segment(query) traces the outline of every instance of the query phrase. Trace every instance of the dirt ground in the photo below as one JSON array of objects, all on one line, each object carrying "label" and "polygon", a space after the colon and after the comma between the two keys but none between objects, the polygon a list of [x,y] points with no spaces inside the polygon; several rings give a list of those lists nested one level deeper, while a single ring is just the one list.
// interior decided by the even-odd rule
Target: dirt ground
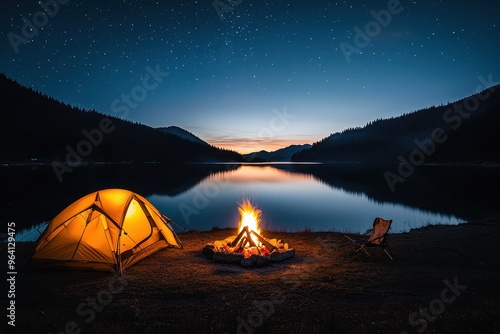
[{"label": "dirt ground", "polygon": [[[294,258],[262,268],[250,268],[216,263],[203,257],[200,252],[206,242],[223,239],[237,232],[231,229],[179,234],[185,249],[168,249],[158,252],[127,269],[121,278],[110,273],[31,269],[27,266],[18,272],[16,280],[16,327],[7,327],[17,333],[264,333],[500,333],[500,221],[466,223],[455,226],[429,226],[401,234],[391,234],[388,241],[395,256],[394,262],[383,256],[374,262],[358,254],[352,255],[352,247],[343,234],[308,232],[297,233],[263,232],[266,238],[281,238],[297,251]],[[17,259],[28,258],[34,244],[17,244]]]}]

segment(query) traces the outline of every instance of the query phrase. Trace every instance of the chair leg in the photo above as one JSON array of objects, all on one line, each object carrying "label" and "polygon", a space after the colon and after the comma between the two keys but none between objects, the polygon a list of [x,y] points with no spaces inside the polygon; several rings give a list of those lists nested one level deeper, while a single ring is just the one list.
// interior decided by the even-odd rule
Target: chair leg
[{"label": "chair leg", "polygon": [[356,253],[362,251],[363,251],[363,255],[364,255],[372,259],[373,259],[372,255],[367,251],[367,247],[365,245],[361,245],[356,251]]},{"label": "chair leg", "polygon": [[392,251],[389,246],[388,244],[385,248],[384,246],[384,252],[388,255],[391,260],[394,260],[394,257]]},{"label": "chair leg", "polygon": [[[380,246],[375,248],[382,248],[380,251],[373,255],[369,253],[367,249],[368,247],[364,244],[362,244],[352,239],[347,236],[345,236],[348,240],[352,242],[354,247],[354,250],[351,255],[361,252],[362,252],[364,256],[366,256],[371,259],[374,260],[380,256],[382,252],[385,252],[388,257],[392,260],[394,260],[394,256],[392,252],[392,251],[387,243],[381,244],[383,245],[377,245]],[[372,248],[374,247],[369,247]]]},{"label": "chair leg", "polygon": [[352,253],[352,255],[356,254],[361,251],[363,250],[364,245],[360,244],[356,242],[354,244],[353,242],[354,250]]},{"label": "chair leg", "polygon": [[[368,257],[373,260],[377,259],[379,258],[381,254],[385,252],[388,257],[392,260],[394,260],[394,257],[390,248],[388,245],[381,247],[380,251],[375,251],[374,249],[375,254],[373,255],[368,252],[367,247],[364,246],[366,245],[362,245],[356,252],[363,251],[364,255]],[[380,247],[375,247],[378,248]]]},{"label": "chair leg", "polygon": [[367,248],[364,244],[360,244],[356,242],[353,243],[355,249],[351,255],[361,252],[362,252],[364,256],[366,256],[371,259],[377,259],[380,255],[381,253],[385,252],[388,257],[392,260],[394,260],[394,256],[391,249],[390,249],[389,245],[381,246],[382,250],[381,250],[374,255],[370,254],[370,253],[367,249]]},{"label": "chair leg", "polygon": [[354,249],[354,251],[350,254],[352,255],[356,254],[360,251],[362,250],[362,245],[361,245],[357,243],[353,243]]}]

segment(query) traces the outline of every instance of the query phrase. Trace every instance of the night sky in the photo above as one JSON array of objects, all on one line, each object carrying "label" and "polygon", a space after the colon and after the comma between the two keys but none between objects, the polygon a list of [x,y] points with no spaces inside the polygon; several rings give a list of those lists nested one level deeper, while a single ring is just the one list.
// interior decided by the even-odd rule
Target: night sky
[{"label": "night sky", "polygon": [[[500,4],[498,0],[456,1],[447,0],[411,1],[369,1],[363,3],[352,1],[273,1],[223,0],[215,7],[212,0],[184,1],[110,1],[58,0],[63,4],[46,6],[48,15],[38,13],[43,9],[37,1],[8,1],[0,5],[1,42],[0,71],[20,82],[66,103],[139,122],[155,127],[177,125],[194,133],[214,145],[234,149],[242,153],[264,149],[272,150],[292,144],[311,143],[347,127],[361,126],[374,119],[395,116],[417,109],[456,100],[473,93],[481,83],[479,76],[493,84],[500,81]],[[35,21],[40,27],[36,33],[28,27]],[[380,12],[379,23],[373,16]],[[360,37],[358,31],[364,33],[368,39]],[[56,0],[43,0],[47,5]]]}]

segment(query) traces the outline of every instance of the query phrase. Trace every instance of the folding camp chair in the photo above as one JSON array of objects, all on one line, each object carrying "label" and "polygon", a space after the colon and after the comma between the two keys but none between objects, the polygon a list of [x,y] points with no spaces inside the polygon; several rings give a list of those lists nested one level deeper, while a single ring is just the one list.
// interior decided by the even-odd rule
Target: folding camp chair
[{"label": "folding camp chair", "polygon": [[[345,237],[352,242],[355,248],[354,254],[361,252],[370,258],[374,259],[380,255],[380,253],[385,252],[389,257],[392,261],[394,257],[387,241],[387,235],[391,225],[392,220],[387,220],[377,217],[373,223],[373,228],[366,231],[363,235],[367,235],[371,232],[372,233],[369,238],[365,240],[357,238],[353,238],[346,235]],[[373,255],[367,249],[381,249]]]}]

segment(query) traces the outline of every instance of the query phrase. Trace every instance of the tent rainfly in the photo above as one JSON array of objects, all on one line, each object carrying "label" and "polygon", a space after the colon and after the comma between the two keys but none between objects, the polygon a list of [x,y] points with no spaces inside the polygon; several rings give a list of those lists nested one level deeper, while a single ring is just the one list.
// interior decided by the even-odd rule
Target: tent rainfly
[{"label": "tent rainfly", "polygon": [[148,201],[143,197],[130,191],[121,189],[106,189],[89,194],[76,201],[61,212],[49,223],[46,229],[38,239],[36,249],[31,261],[32,265],[37,267],[62,268],[107,271],[115,270],[119,272],[147,256],[161,249],[168,247],[182,248],[181,243],[169,223],[170,219],[163,215]]}]

